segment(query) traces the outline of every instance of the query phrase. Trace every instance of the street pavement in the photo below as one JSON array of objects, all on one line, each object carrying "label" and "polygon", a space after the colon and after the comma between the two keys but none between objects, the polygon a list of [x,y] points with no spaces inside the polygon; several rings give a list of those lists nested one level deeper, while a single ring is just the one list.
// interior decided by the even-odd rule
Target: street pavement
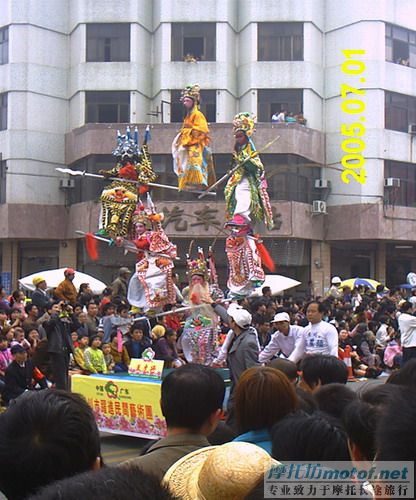
[{"label": "street pavement", "polygon": [[102,432],[100,433],[101,441],[102,457],[105,464],[109,466],[116,465],[121,462],[139,456],[142,448],[147,445],[150,441],[146,439],[138,438],[130,436],[116,435]]}]

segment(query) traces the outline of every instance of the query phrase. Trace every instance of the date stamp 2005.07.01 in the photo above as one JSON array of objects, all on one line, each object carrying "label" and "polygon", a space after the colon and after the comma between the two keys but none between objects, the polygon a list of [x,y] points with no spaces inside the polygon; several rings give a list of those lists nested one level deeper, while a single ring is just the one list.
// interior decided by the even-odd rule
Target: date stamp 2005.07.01
[{"label": "date stamp 2005.07.01", "polygon": [[364,167],[366,162],[363,153],[366,147],[365,136],[366,129],[364,124],[366,118],[363,114],[366,108],[366,104],[364,100],[366,89],[359,88],[361,83],[366,83],[365,73],[366,65],[359,57],[365,54],[365,50],[342,50],[342,53],[345,58],[341,66],[341,71],[349,79],[348,83],[341,83],[340,87],[341,103],[341,109],[349,118],[354,120],[352,124],[342,123],[340,128],[340,132],[342,137],[341,147],[342,153],[341,163],[344,168],[341,174],[341,178],[343,182],[348,184],[353,180],[363,185],[366,180],[366,171]]}]

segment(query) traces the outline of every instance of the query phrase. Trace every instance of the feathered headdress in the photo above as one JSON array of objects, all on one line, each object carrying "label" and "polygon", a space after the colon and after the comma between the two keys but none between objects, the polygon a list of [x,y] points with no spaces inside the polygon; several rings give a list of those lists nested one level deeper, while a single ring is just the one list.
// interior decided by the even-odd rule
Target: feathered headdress
[{"label": "feathered headdress", "polygon": [[187,97],[192,99],[195,103],[199,103],[200,99],[200,85],[198,84],[194,84],[192,85],[188,85],[181,93],[181,102],[183,102],[183,99]]},{"label": "feathered headdress", "polygon": [[246,112],[243,112],[236,114],[233,120],[233,125],[234,133],[238,131],[243,131],[249,138],[255,130],[255,117],[252,113]]}]

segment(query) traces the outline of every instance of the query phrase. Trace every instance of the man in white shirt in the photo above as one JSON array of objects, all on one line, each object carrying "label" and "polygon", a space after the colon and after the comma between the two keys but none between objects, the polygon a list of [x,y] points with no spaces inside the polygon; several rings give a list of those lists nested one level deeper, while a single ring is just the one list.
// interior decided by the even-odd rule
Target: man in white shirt
[{"label": "man in white shirt", "polygon": [[402,364],[406,363],[410,358],[416,358],[416,317],[411,314],[413,309],[412,303],[406,301],[401,307],[401,313],[398,318],[398,322],[401,335],[401,343],[403,350],[403,359]]},{"label": "man in white shirt", "polygon": [[304,328],[296,325],[290,325],[290,318],[287,312],[276,313],[272,322],[276,330],[267,346],[259,353],[259,361],[263,363],[267,362],[275,356],[280,357],[289,358],[296,346],[302,339]]},{"label": "man in white shirt", "polygon": [[325,310],[325,305],[316,301],[311,301],[307,307],[306,314],[309,324],[305,328],[301,339],[288,359],[297,363],[299,360],[308,355],[317,354],[323,354],[338,357],[338,332],[334,326],[322,320]]},{"label": "man in white shirt", "polygon": [[409,301],[413,306],[413,308],[416,307],[416,288],[412,288],[411,294],[412,293],[411,297],[408,299]]}]

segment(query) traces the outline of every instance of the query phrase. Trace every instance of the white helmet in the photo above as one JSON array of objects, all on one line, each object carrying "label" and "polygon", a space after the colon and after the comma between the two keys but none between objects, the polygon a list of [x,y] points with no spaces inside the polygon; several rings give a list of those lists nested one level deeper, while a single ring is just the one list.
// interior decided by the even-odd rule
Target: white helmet
[{"label": "white helmet", "polygon": [[332,278],[331,283],[332,284],[334,285],[341,284],[342,281],[340,277],[338,276],[336,276]]}]

